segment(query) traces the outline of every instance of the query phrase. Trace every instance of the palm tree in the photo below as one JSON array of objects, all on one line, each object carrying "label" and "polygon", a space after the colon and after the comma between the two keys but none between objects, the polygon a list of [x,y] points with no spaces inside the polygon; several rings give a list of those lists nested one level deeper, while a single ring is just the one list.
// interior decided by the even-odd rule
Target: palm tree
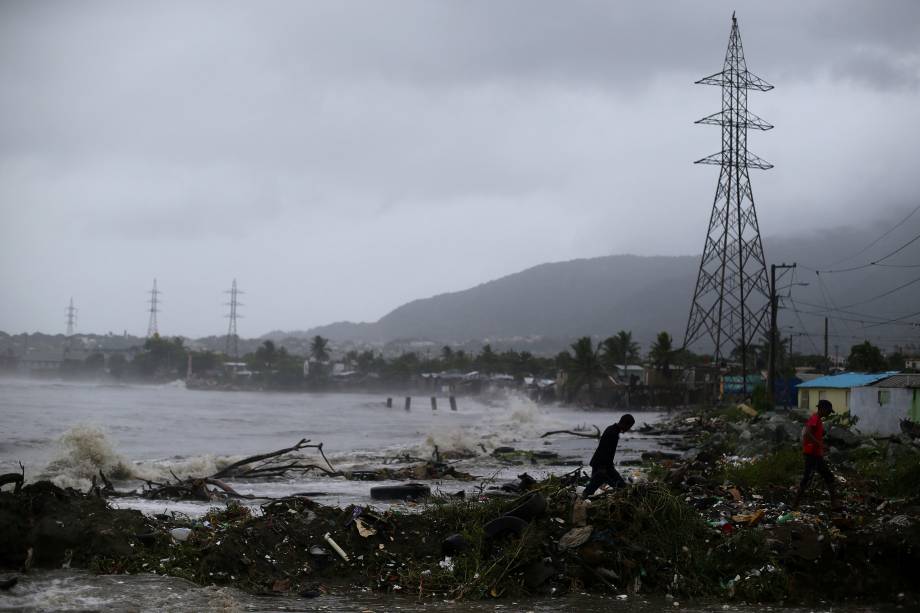
[{"label": "palm tree", "polygon": [[594,381],[605,374],[599,357],[600,347],[595,349],[590,337],[581,337],[571,345],[573,355],[568,365],[568,381],[567,386],[571,396],[585,384],[588,385],[589,395],[593,400],[594,392]]},{"label": "palm tree", "polygon": [[310,353],[314,360],[318,362],[324,362],[329,359],[328,346],[329,340],[318,335],[312,338],[310,349]]},{"label": "palm tree", "polygon": [[600,346],[601,354],[601,360],[604,367],[610,372],[616,373],[623,362],[623,353],[619,338],[615,337],[609,337],[602,341]]},{"label": "palm tree", "polygon": [[666,377],[670,376],[670,367],[674,357],[673,340],[669,333],[663,331],[658,334],[655,342],[652,346],[649,353],[649,359],[653,362],[655,369],[663,373]]},{"label": "palm tree", "polygon": [[618,371],[621,365],[627,370],[630,362],[635,361],[639,355],[639,344],[633,341],[631,331],[627,331],[621,330],[614,336],[604,340],[602,344],[603,356],[604,362],[607,367]]}]

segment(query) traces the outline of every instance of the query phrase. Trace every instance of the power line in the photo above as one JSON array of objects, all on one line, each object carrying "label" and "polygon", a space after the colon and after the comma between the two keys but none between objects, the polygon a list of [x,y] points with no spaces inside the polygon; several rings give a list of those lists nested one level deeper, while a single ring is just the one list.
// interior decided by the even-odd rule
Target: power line
[{"label": "power line", "polygon": [[[843,309],[828,309],[822,305],[799,300],[795,302],[800,305],[821,309],[820,313],[824,314],[833,313],[841,313],[857,317],[866,318],[864,319],[853,319],[852,321],[860,322],[861,323],[868,320],[889,321],[888,317],[879,315],[869,314]],[[816,311],[804,311],[802,312],[815,313],[819,313]]]},{"label": "power line", "polygon": [[918,277],[883,293],[868,299],[847,305],[842,308],[847,308],[861,305],[869,303],[897,292],[915,283],[920,282],[920,277]]},{"label": "power line", "polygon": [[[891,321],[884,323],[892,324],[896,322],[900,322],[905,319],[908,319],[912,317],[920,316],[920,311],[916,312]],[[908,322],[904,322],[905,325],[920,326],[920,323]],[[885,325],[881,323],[875,323],[871,325],[865,327],[875,327],[879,325]]]},{"label": "power line", "polygon": [[[825,310],[820,311],[796,310],[797,313],[826,317],[831,320],[835,320],[858,323],[866,327],[873,327],[883,325],[902,325],[915,327],[920,326],[920,322],[909,322],[904,320],[920,315],[920,312],[906,315],[895,318],[886,319],[879,316],[861,314],[848,311],[830,310]],[[830,315],[834,312],[840,312],[852,314],[863,317],[859,319],[852,317],[843,317],[835,315]],[[790,302],[797,308],[798,304],[818,308],[822,308],[822,306],[804,302],[797,303],[790,298]],[[864,324],[872,324],[867,326]]]},{"label": "power line", "polygon": [[829,274],[849,272],[860,270],[879,265],[882,262],[902,251],[909,246],[920,239],[920,233],[906,243],[884,256],[878,259],[862,265],[847,268],[822,270],[817,269],[802,265],[803,268],[814,271],[819,274]]},{"label": "power line", "polygon": [[864,253],[888,236],[911,218],[918,211],[920,211],[920,205],[918,205],[904,218],[883,234],[859,251],[849,256],[836,261],[827,265],[830,267],[854,258]]}]

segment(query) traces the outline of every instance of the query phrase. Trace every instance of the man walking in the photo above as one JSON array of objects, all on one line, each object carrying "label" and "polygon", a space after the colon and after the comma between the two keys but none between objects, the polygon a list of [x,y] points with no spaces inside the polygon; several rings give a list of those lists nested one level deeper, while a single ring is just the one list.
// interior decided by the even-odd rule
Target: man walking
[{"label": "man walking", "polygon": [[613,462],[619,439],[620,434],[628,431],[635,423],[634,417],[629,414],[624,414],[617,423],[606,428],[601,437],[598,446],[589,463],[592,468],[591,478],[582,495],[585,500],[594,493],[601,485],[606,483],[613,488],[623,487],[627,483],[616,470]]},{"label": "man walking", "polygon": [[828,487],[830,494],[832,509],[840,508],[836,493],[835,480],[824,458],[825,451],[823,439],[825,431],[822,420],[833,412],[832,402],[822,399],[817,402],[816,412],[809,417],[803,430],[802,448],[805,461],[804,473],[792,509],[797,509],[806,490],[815,472],[820,474]]}]

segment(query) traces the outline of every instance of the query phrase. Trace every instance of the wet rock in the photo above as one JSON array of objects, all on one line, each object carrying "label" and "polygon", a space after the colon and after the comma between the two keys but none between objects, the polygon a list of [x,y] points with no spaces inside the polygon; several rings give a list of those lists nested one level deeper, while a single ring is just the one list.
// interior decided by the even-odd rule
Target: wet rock
[{"label": "wet rock", "polygon": [[641,454],[642,459],[648,461],[673,460],[677,460],[681,458],[681,453],[676,453],[660,451],[648,451]]},{"label": "wet rock", "polygon": [[541,586],[555,574],[556,570],[554,566],[545,560],[538,560],[531,563],[525,567],[523,573],[525,585],[530,589],[533,590]]},{"label": "wet rock", "polygon": [[830,445],[848,448],[855,448],[862,442],[862,438],[848,429],[837,426],[831,426],[827,431],[825,438]]},{"label": "wet rock", "polygon": [[546,506],[546,501],[541,492],[534,492],[526,497],[521,504],[505,513],[505,516],[516,517],[528,522],[541,515],[545,512]]}]

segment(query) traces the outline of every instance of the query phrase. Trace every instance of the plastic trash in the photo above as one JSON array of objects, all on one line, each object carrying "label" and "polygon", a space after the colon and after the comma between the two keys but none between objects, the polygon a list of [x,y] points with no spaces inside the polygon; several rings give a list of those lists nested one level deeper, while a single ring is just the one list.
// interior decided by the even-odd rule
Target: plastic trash
[{"label": "plastic trash", "polygon": [[180,527],[178,528],[174,528],[170,530],[171,536],[177,541],[182,542],[187,541],[192,531],[190,528],[184,527]]},{"label": "plastic trash", "polygon": [[361,518],[355,519],[355,524],[358,532],[360,536],[366,538],[374,535],[378,532],[375,529],[367,525]]},{"label": "plastic trash", "polygon": [[343,561],[347,562],[351,561],[345,552],[332,538],[328,532],[324,536],[325,540],[342,559]]}]

